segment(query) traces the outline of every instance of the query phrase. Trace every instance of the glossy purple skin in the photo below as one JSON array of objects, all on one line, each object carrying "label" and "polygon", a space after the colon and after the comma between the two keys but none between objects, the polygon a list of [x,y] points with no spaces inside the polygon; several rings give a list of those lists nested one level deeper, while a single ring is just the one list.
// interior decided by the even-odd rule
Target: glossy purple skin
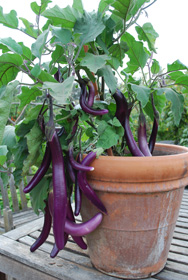
[{"label": "glossy purple skin", "polygon": [[[83,236],[75,236],[73,235],[72,237],[75,242],[80,248],[85,250],[86,248],[87,250],[87,245],[84,241],[82,237]],[[67,217],[70,221],[75,222],[75,220],[72,209],[70,201],[69,200],[67,211]]]},{"label": "glossy purple skin", "polygon": [[[88,183],[87,180],[86,176],[86,172],[80,171],[78,171],[78,183],[81,190],[88,199],[101,211],[106,214],[107,214],[107,211],[105,207],[92,188]],[[85,165],[89,165],[96,157],[96,153],[92,152],[89,154],[83,159],[82,164]]]},{"label": "glossy purple skin", "polygon": [[97,110],[94,109],[89,106],[88,105],[86,101],[87,95],[87,90],[85,85],[81,85],[81,90],[82,88],[80,98],[80,105],[83,111],[86,113],[96,116],[103,115],[108,113],[108,110],[107,109]]},{"label": "glossy purple skin", "polygon": [[[58,245],[54,244],[53,248],[50,254],[51,259],[52,258],[55,258],[59,252],[60,251],[57,246]],[[68,240],[68,234],[66,233],[64,233],[64,242],[65,242],[64,246],[65,246]]]},{"label": "glossy purple skin", "polygon": [[40,235],[34,243],[30,248],[30,251],[33,252],[37,249],[45,242],[49,235],[51,227],[52,221],[51,215],[49,209],[48,204],[46,203],[44,219],[44,222],[42,230]]},{"label": "glossy purple skin", "polygon": [[76,178],[75,187],[75,213],[74,211],[75,216],[78,216],[80,214],[81,206],[82,199],[81,198],[81,191],[79,185],[77,181],[77,180]]},{"label": "glossy purple skin", "polygon": [[67,162],[66,160],[67,165],[67,169],[70,177],[73,183],[75,183],[76,178],[75,177],[75,171],[72,166],[70,162],[69,157],[67,157]]},{"label": "glossy purple skin", "polygon": [[81,164],[75,160],[74,161],[73,150],[73,146],[71,145],[70,144],[68,152],[69,156],[69,159],[71,164],[73,168],[77,170],[86,171],[86,172],[88,171],[92,171],[93,169],[93,167],[87,166],[85,166]]},{"label": "glossy purple skin", "polygon": [[59,250],[63,249],[64,247],[64,235],[65,223],[67,212],[67,192],[66,181],[64,165],[64,161],[61,147],[58,136],[56,131],[54,131],[52,138],[49,142],[52,157],[53,181],[53,210],[54,208],[53,215],[53,230],[54,234],[55,242]]},{"label": "glossy purple skin", "polygon": [[130,151],[133,156],[144,156],[137,145],[132,133],[129,122],[130,109],[128,108],[128,104],[126,99],[124,95],[122,94],[120,90],[117,89],[114,95],[113,96],[116,102],[117,107],[115,115],[120,122],[124,128],[125,132],[125,137],[128,147]]},{"label": "glossy purple skin", "polygon": [[139,147],[142,152],[144,155],[145,156],[152,156],[149,149],[147,141],[146,128],[146,122],[145,117],[143,113],[141,113],[140,116],[139,120],[138,135],[138,141]]},{"label": "glossy purple skin", "polygon": [[39,167],[37,171],[29,183],[24,189],[24,193],[28,193],[29,192],[39,183],[46,173],[50,165],[51,161],[51,153],[50,149],[49,144],[47,144],[45,152],[43,159],[43,160],[40,167]]},{"label": "glossy purple skin", "polygon": [[95,96],[95,89],[93,84],[90,80],[87,84],[88,88],[89,88],[89,92],[87,104],[89,107],[92,107],[94,102]]},{"label": "glossy purple skin", "polygon": [[83,236],[88,234],[95,230],[100,224],[102,220],[103,216],[102,213],[97,213],[96,215],[89,220],[83,223],[79,224],[77,224],[73,222],[68,219],[66,220],[65,227],[65,232],[72,235],[73,236]]},{"label": "glossy purple skin", "polygon": [[150,152],[153,153],[153,152],[155,145],[157,136],[158,128],[158,122],[156,118],[154,118],[152,131],[151,134],[149,141],[149,144],[148,144]]}]

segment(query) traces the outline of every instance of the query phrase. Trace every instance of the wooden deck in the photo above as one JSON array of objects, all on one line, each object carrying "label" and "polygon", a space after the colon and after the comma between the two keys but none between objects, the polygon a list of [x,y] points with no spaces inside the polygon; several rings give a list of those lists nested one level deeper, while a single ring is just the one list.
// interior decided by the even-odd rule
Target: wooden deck
[{"label": "wooden deck", "polygon": [[[69,240],[64,250],[60,252],[54,260],[49,257],[54,241],[53,235],[50,235],[46,243],[33,253],[30,253],[30,246],[40,234],[40,230],[43,224],[43,218],[38,219],[0,236],[0,271],[5,273],[20,280],[50,280],[54,279],[73,280],[114,280],[119,278],[107,276],[97,271],[92,265],[86,251],[81,250],[72,240]],[[169,254],[167,263],[163,271],[156,275],[147,279],[150,280],[154,279],[167,280],[188,280],[188,190],[185,190],[182,203]]]}]

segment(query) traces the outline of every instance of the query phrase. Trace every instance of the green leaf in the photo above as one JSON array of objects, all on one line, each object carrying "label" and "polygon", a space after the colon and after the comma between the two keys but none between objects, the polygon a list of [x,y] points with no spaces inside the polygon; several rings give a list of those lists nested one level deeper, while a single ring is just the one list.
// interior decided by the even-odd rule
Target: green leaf
[{"label": "green leaf", "polygon": [[125,56],[125,54],[128,50],[129,49],[126,43],[127,42],[122,42],[124,41],[120,42],[120,44],[114,44],[109,48],[109,52],[112,56],[113,57],[117,59],[118,59],[120,65],[123,66],[123,60]]},{"label": "green leaf", "polygon": [[21,138],[18,142],[14,150],[14,164],[16,168],[14,172],[14,176],[15,182],[17,185],[21,179],[21,176],[23,167],[23,163],[26,158],[28,154],[27,143],[26,138]]},{"label": "green leaf", "polygon": [[81,14],[75,9],[68,6],[65,8],[63,8],[63,9],[56,5],[54,7],[43,12],[42,15],[47,18],[51,20],[53,25],[57,26],[58,25],[59,25],[65,28],[73,28],[77,19],[81,17]]},{"label": "green leaf", "polygon": [[175,125],[178,126],[181,119],[181,118],[183,111],[184,98],[183,95],[180,94],[172,89],[168,88],[162,88],[157,90],[157,94],[160,94],[165,93],[166,99],[170,101],[172,105],[171,106],[172,113],[174,118]]},{"label": "green leaf", "polygon": [[0,165],[3,165],[6,161],[6,156],[8,152],[8,150],[6,145],[0,145]]},{"label": "green leaf", "polygon": [[107,65],[103,67],[97,71],[97,75],[99,76],[103,76],[105,81],[105,82],[109,88],[112,94],[115,93],[115,92],[117,88],[117,81],[114,75],[110,66],[108,65]]},{"label": "green leaf", "polygon": [[151,69],[152,74],[156,74],[159,73],[160,69],[161,69],[158,61],[154,59],[153,58]]},{"label": "green leaf", "polygon": [[156,54],[155,43],[156,39],[159,35],[158,34],[154,29],[151,23],[145,23],[142,27],[140,26],[136,26],[135,28],[138,34],[139,41],[140,40],[142,40],[148,43],[148,48],[149,46],[150,51],[154,51]]},{"label": "green leaf", "polygon": [[36,79],[40,74],[41,72],[41,68],[39,64],[37,64],[32,68],[31,73]]},{"label": "green leaf", "polygon": [[59,42],[64,45],[69,43],[70,41],[71,43],[72,34],[70,30],[59,27],[56,27],[52,26],[52,35],[56,37],[56,38],[55,42]]},{"label": "green leaf", "polygon": [[181,62],[182,61],[177,60],[171,64],[168,64],[167,66],[167,70],[168,72],[182,70],[187,70],[188,68],[188,67]]},{"label": "green leaf", "polygon": [[32,52],[36,57],[40,58],[42,54],[46,41],[48,36],[49,30],[45,30],[44,32],[39,35],[35,43],[32,44],[31,48]]},{"label": "green leaf", "polygon": [[142,68],[143,69],[149,57],[149,54],[145,52],[144,47],[142,42],[139,42],[135,40],[133,36],[128,33],[126,33],[126,34],[122,36],[122,41],[126,42],[129,48],[127,55],[128,55],[130,60],[127,64],[128,67],[124,70],[129,73],[133,74],[140,68]]},{"label": "green leaf", "polygon": [[72,76],[68,78],[62,83],[58,83],[46,82],[43,84],[43,89],[50,89],[50,93],[58,102],[58,103],[62,104],[66,104],[67,103],[67,99],[70,95],[72,92],[73,85],[74,79],[74,77]]},{"label": "green leaf", "polygon": [[114,9],[112,11],[113,14],[125,20],[126,20],[127,17],[131,11],[133,9],[136,2],[136,0],[118,0],[114,1],[111,5]]},{"label": "green leaf", "polygon": [[16,140],[15,127],[10,125],[6,125],[8,126],[5,126],[4,134],[3,136],[2,145],[6,145],[9,150],[11,150],[16,144]]},{"label": "green leaf", "polygon": [[184,76],[180,76],[175,80],[175,84],[177,85],[180,85],[186,87],[188,87],[188,75],[182,75]]},{"label": "green leaf", "polygon": [[23,62],[23,60],[21,56],[17,54],[11,54],[7,53],[0,56],[0,86],[5,85],[6,85],[11,81],[15,79],[19,71],[20,71],[19,68],[22,64]]},{"label": "green leaf", "polygon": [[[134,16],[139,10],[145,2],[148,2],[148,0],[138,0],[134,2],[136,3],[135,4],[133,8],[130,12],[130,16]],[[129,17],[128,18],[129,20]]]},{"label": "green leaf", "polygon": [[22,93],[18,95],[18,99],[19,98],[21,102],[19,108],[19,110],[22,110],[24,106],[28,104],[32,101],[36,100],[36,96],[37,97],[42,95],[42,91],[37,88],[39,87],[35,87],[29,88],[24,86],[20,89],[22,89]]},{"label": "green leaf", "polygon": [[95,73],[98,69],[102,68],[106,63],[106,60],[110,58],[106,55],[96,55],[89,53],[87,53],[85,57],[82,60],[80,64],[82,66],[86,66],[90,71]]},{"label": "green leaf", "polygon": [[13,29],[17,29],[18,25],[18,21],[17,14],[15,10],[11,10],[9,14],[3,14],[3,9],[4,8],[0,7],[0,23],[4,24],[3,25]]},{"label": "green leaf", "polygon": [[44,211],[45,205],[46,207],[45,200],[47,200],[48,196],[50,181],[51,180],[47,179],[44,177],[30,193],[31,197],[31,199],[32,207],[34,211],[38,216],[39,214],[39,210],[40,210]]},{"label": "green leaf", "polygon": [[23,171],[23,176],[27,174],[29,172],[29,168],[33,165],[34,165],[40,154],[41,146],[43,138],[42,132],[37,121],[34,125],[28,134],[26,135],[29,154],[24,162]]},{"label": "green leaf", "polygon": [[30,4],[32,10],[36,15],[40,15],[41,13],[45,11],[49,3],[53,2],[49,0],[41,0],[41,5],[39,6],[36,2],[32,2],[31,5]]},{"label": "green leaf", "polygon": [[9,116],[11,105],[13,97],[14,92],[18,84],[18,83],[16,80],[14,83],[10,84],[6,87],[5,95],[1,98],[0,103],[0,138],[0,144],[2,143],[5,127]]},{"label": "green leaf", "polygon": [[25,27],[26,28],[21,28],[22,32],[23,31],[32,37],[37,38],[38,34],[38,29],[35,29],[33,24],[31,23],[26,19],[22,17],[20,17],[20,19],[23,23]]},{"label": "green leaf", "polygon": [[131,87],[133,91],[137,96],[137,99],[140,101],[143,108],[145,107],[149,100],[151,89],[145,86],[140,86],[139,84],[139,86],[135,84],[131,84]]},{"label": "green leaf", "polygon": [[73,3],[72,7],[76,10],[78,10],[82,15],[84,11],[82,0],[73,0]]},{"label": "green leaf", "polygon": [[101,34],[105,27],[105,26],[103,23],[102,17],[98,14],[94,13],[87,13],[85,12],[82,18],[77,20],[74,27],[74,32],[77,33],[81,34],[80,39],[82,44],[85,44],[95,40],[98,35]]},{"label": "green leaf", "polygon": [[110,5],[115,1],[113,0],[101,0],[99,3],[98,12],[102,13],[102,14],[109,9]]},{"label": "green leaf", "polygon": [[10,51],[11,50],[13,52],[21,55],[22,53],[22,47],[14,40],[10,37],[8,38],[6,38],[0,39],[0,43],[8,47]]}]

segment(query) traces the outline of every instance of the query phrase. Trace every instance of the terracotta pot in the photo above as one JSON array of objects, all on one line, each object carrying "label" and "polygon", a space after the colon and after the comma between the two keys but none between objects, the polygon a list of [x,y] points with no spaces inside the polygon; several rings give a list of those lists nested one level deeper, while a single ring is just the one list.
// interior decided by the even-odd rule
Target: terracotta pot
[{"label": "terracotta pot", "polygon": [[[127,279],[133,279],[146,278],[157,273],[162,270],[166,262],[183,194],[184,188],[188,183],[188,148],[172,145],[157,144],[155,150],[157,156],[141,158],[142,157],[116,157],[102,156],[95,160],[92,165],[96,169],[88,174],[88,180],[91,185],[107,209],[109,215],[105,215],[101,224],[93,233],[86,236],[91,262],[97,269],[109,275]],[[83,220],[87,220],[98,211],[84,196],[81,212]]]}]

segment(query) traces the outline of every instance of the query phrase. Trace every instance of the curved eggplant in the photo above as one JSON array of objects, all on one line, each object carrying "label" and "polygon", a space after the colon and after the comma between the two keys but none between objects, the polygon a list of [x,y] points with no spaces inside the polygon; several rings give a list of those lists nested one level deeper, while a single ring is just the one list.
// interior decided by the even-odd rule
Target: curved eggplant
[{"label": "curved eggplant", "polygon": [[147,140],[146,129],[146,120],[144,115],[142,111],[140,113],[139,119],[138,136],[138,141],[139,147],[142,152],[144,155],[145,156],[152,156],[148,146]]},{"label": "curved eggplant", "polygon": [[38,169],[37,171],[29,183],[23,190],[24,193],[27,193],[31,191],[40,181],[43,178],[47,171],[50,165],[51,161],[51,153],[50,148],[48,142],[46,148],[45,152],[41,165]]},{"label": "curved eggplant", "polygon": [[158,121],[156,117],[154,117],[153,126],[151,134],[149,141],[149,144],[148,144],[150,152],[151,152],[152,154],[154,149],[157,136],[158,128]]},{"label": "curved eggplant", "polygon": [[87,84],[89,91],[88,99],[87,104],[89,107],[92,107],[94,102],[95,94],[95,89],[94,85],[90,80]]}]

